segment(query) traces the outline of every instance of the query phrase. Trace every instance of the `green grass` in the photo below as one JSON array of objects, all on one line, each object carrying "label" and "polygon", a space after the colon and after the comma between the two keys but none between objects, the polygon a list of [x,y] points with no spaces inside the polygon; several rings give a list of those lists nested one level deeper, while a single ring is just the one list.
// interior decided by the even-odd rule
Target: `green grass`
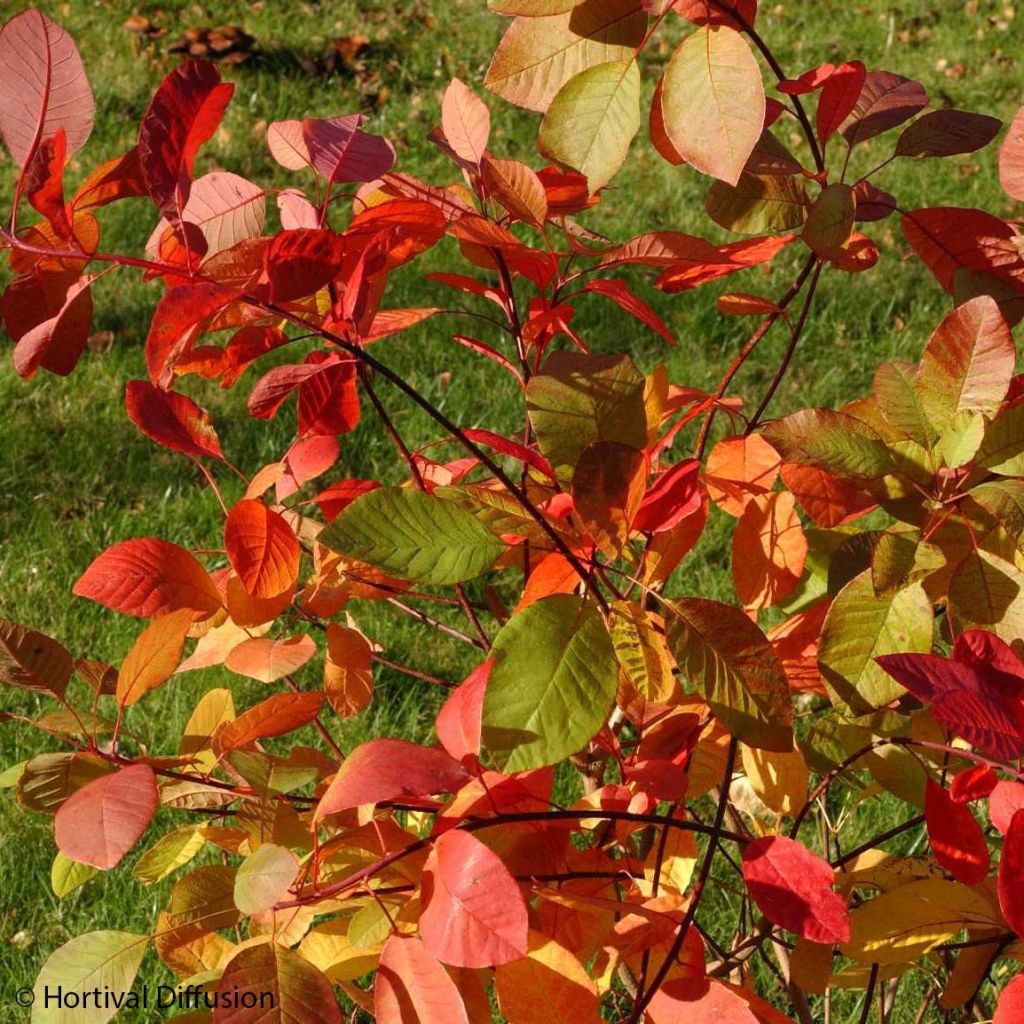
[{"label": "green grass", "polygon": [[[255,37],[261,56],[250,65],[225,71],[237,91],[224,125],[201,156],[197,174],[220,166],[276,187],[304,183],[272,162],[265,146],[266,125],[274,119],[353,112],[364,102],[357,80],[345,75],[309,75],[298,58],[323,55],[333,38],[361,32],[372,40],[365,64],[389,90],[385,103],[369,113],[369,129],[395,141],[400,168],[439,183],[456,175],[424,137],[437,120],[440,92],[452,74],[479,88],[503,23],[480,0],[265,3],[127,3],[120,0],[39,4],[78,40],[97,98],[96,132],[70,168],[71,179],[131,145],[152,89],[175,62],[165,46],[191,26],[239,22]],[[129,425],[122,410],[123,381],[144,375],[141,342],[161,287],[119,272],[99,285],[95,329],[116,335],[112,350],[87,354],[71,379],[19,380],[3,359],[0,383],[0,615],[57,636],[76,654],[119,661],[138,624],[70,596],[70,586],[100,549],[130,536],[155,535],[201,549],[217,543],[220,509],[188,461],[156,448]],[[792,0],[762,4],[761,31],[793,74],[826,60],[862,59],[871,67],[899,71],[923,81],[936,102],[1008,118],[1021,101],[1024,78],[1015,57],[1013,22],[1001,29],[1004,4],[995,3]],[[797,363],[771,409],[777,412],[811,404],[833,405],[866,391],[876,363],[891,357],[915,358],[949,301],[907,250],[895,219],[868,228],[884,252],[879,268],[855,279],[828,272]],[[20,812],[8,791],[0,794],[0,1002],[0,1022],[23,1017],[9,1007],[11,991],[31,982],[46,956],[69,936],[95,928],[147,929],[167,885],[145,891],[125,870],[93,881],[61,903],[48,885],[53,846],[49,820]],[[596,347],[629,350],[645,371],[664,361],[675,384],[711,387],[742,342],[747,322],[719,317],[714,297],[728,288],[777,294],[798,257],[787,253],[773,270],[672,298],[655,293],[638,274],[633,279],[681,339],[674,352],[596,297],[585,305],[576,326]],[[435,321],[379,346],[381,356],[464,425],[515,428],[519,400],[480,360],[449,342],[450,322]],[[701,212],[706,178],[664,164],[641,137],[615,187],[586,223],[618,239],[651,227],[722,236]],[[975,157],[891,164],[878,180],[908,209],[927,204],[974,205],[1010,214],[996,182],[994,149]],[[202,385],[189,389],[214,415],[228,456],[249,473],[280,455],[294,429],[293,412],[267,424],[248,421],[243,408],[250,377],[233,393]],[[373,735],[427,736],[440,697],[436,690],[381,672],[377,700],[367,713],[337,728],[345,745]],[[389,656],[456,680],[470,663],[459,644],[433,638],[425,648],[420,631],[373,608],[359,609],[360,624],[387,644]],[[203,688],[230,682],[213,669],[178,680],[132,714],[132,726],[170,754],[187,711]],[[696,555],[686,562],[677,586],[688,593],[727,597],[729,521],[716,513]],[[399,468],[369,414],[356,432],[343,439],[341,474],[393,477]],[[533,161],[537,118],[488,96],[495,123],[492,150]],[[138,201],[105,211],[104,248],[140,251],[156,217]],[[756,398],[770,379],[784,339],[771,335],[737,381],[737,392]],[[38,734],[10,723],[0,731],[0,767],[17,762],[42,748]],[[438,290],[419,280],[421,266],[397,276],[388,306],[431,304]],[[384,391],[403,434],[415,445],[436,438],[430,422]],[[133,10],[148,16],[168,35],[141,47],[120,26]],[[9,690],[1,697],[3,710],[35,715],[44,702]],[[893,810],[876,802],[858,815],[858,829],[867,835]],[[865,148],[854,168],[864,170],[888,154],[888,138]],[[454,266],[454,246],[448,241],[424,261],[431,268]],[[258,685],[230,681],[240,699],[252,703],[266,692]],[[155,957],[149,956],[142,977],[154,983],[163,977]],[[5,161],[1,197],[10,196],[10,163]]]}]

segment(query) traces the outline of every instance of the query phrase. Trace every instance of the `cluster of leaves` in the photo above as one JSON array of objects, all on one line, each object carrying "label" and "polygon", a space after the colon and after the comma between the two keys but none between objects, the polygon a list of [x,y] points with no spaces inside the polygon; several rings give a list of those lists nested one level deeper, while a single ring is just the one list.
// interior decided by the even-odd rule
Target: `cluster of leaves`
[{"label": "cluster of leaves", "polygon": [[[394,170],[395,151],[352,116],[273,123],[267,137],[274,159],[315,186],[271,192],[224,170],[194,176],[197,153],[215,132],[233,91],[213,65],[191,59],[167,75],[143,117],[136,147],[92,171],[68,199],[64,165],[89,137],[94,103],[77,49],[60,27],[30,8],[0,30],[0,133],[19,170],[11,221],[0,237],[15,275],[1,303],[18,373],[70,373],[86,345],[96,277],[136,269],[164,286],[145,345],[148,379],[127,383],[126,413],[146,437],[195,461],[225,512],[222,543],[199,555],[158,537],[129,538],[97,555],[74,593],[147,622],[119,667],[72,655],[56,641],[20,625],[0,623],[0,679],[57,702],[31,722],[56,745],[3,774],[23,807],[54,816],[53,887],[61,898],[117,864],[153,830],[158,807],[182,814],[132,865],[146,885],[177,876],[150,935],[97,930],[53,952],[36,984],[128,990],[149,945],[183,983],[207,989],[211,1006],[192,1019],[341,1021],[340,999],[384,1024],[485,1024],[495,1006],[511,1024],[716,1020],[745,1024],[812,1021],[812,1000],[851,988],[886,1019],[908,974],[928,979],[920,1011],[978,1006],[1024,948],[1024,448],[1024,382],[1014,374],[1024,268],[1015,226],[976,210],[925,209],[902,215],[907,239],[958,303],[913,363],[880,366],[871,398],[760,423],[798,347],[821,274],[868,271],[880,252],[856,226],[895,213],[898,202],[869,180],[891,159],[940,157],[980,149],[1000,130],[995,119],[950,109],[928,113],[921,85],[853,61],[788,78],[756,28],[755,0],[491,0],[511,21],[486,79],[492,92],[542,113],[543,169],[491,153],[489,108],[458,79],[445,90],[435,142],[462,177],[441,187]],[[656,287],[678,293],[762,263],[798,244],[807,252],[796,280],[776,299],[739,292],[720,297],[721,312],[760,320],[712,394],[640,370],[628,354],[594,354],[572,325],[579,301],[611,300],[671,345],[674,334],[621,275],[625,267],[657,269]],[[663,157],[713,176],[706,211],[719,226],[755,237],[725,244],[666,230],[611,242],[580,222],[623,162],[640,122],[640,57],[668,18],[693,23],[655,90],[649,132]],[[426,320],[456,315],[480,329],[453,339],[509,377],[522,397],[523,427],[515,436],[458,425],[373,353],[382,340]],[[254,419],[273,418],[294,395],[298,437],[280,459],[247,475],[227,460],[210,416],[177,386],[194,375],[231,387],[272,352],[247,401]],[[374,664],[449,688],[431,746],[385,737],[342,751],[331,723],[361,713],[374,697]],[[204,692],[173,752],[131,731],[131,708],[180,674],[219,665],[272,691],[241,710],[224,688]],[[355,619],[370,601],[468,645],[480,664],[459,684],[387,658],[387,636],[367,637]],[[666,589],[702,533],[712,504],[733,518],[734,606]],[[388,308],[389,276],[447,238],[455,241],[467,270],[429,276],[471,307]],[[327,476],[367,403],[395,450],[395,482]],[[143,257],[104,252],[96,213],[111,202],[148,200],[160,215]],[[790,341],[771,386],[752,413],[726,393],[752,351],[778,325]],[[854,809],[884,789],[910,806],[912,817],[851,850],[842,833]],[[386,384],[429,415],[440,436],[419,450],[408,446],[377,389]],[[890,158],[852,184],[845,181],[853,148],[907,122]],[[1024,117],[1018,117],[1001,149],[1001,177],[1010,195],[1024,199]],[[728,921],[707,915],[711,872],[735,871],[737,897]],[[1024,1013],[1024,974],[1001,991],[995,1020],[1008,1024]],[[802,128],[806,153],[794,156],[770,129],[783,116]],[[929,850],[898,856],[884,847],[924,826]],[[555,800],[556,769],[575,768],[576,796]],[[756,963],[778,974],[784,986],[758,994]],[[709,446],[714,416],[728,416],[734,432]],[[263,991],[275,994],[273,1012],[243,1005]],[[766,97],[759,53],[781,98]],[[266,230],[271,193],[281,230]],[[42,219],[19,225],[25,201]]]}]

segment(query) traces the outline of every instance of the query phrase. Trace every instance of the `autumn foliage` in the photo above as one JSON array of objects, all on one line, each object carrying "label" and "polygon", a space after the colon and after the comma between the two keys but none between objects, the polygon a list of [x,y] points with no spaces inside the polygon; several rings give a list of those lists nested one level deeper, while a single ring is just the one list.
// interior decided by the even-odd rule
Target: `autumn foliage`
[{"label": "autumn foliage", "polygon": [[[1,304],[18,374],[70,374],[87,344],[97,277],[141,272],[158,293],[145,346],[148,379],[126,382],[126,418],[153,442],[196,462],[224,509],[224,530],[195,554],[168,538],[126,537],[95,556],[73,593],[142,623],[120,667],[73,654],[27,625],[0,622],[0,680],[41,695],[40,750],[9,778],[25,810],[53,816],[58,896],[144,847],[130,869],[145,884],[175,879],[149,934],[94,930],[51,952],[36,985],[130,987],[149,948],[180,980],[207,989],[213,1022],[378,1020],[379,1024],[487,1024],[495,1008],[511,1024],[814,1022],[833,991],[859,991],[863,1014],[977,1012],[1006,1024],[1024,1020],[1024,794],[1024,388],[1011,329],[1024,315],[1024,250],[1018,224],[979,209],[908,209],[871,179],[890,161],[948,157],[985,148],[1003,127],[991,116],[930,106],[923,85],[857,61],[784,70],[758,29],[756,0],[489,0],[509,21],[484,83],[498,98],[539,113],[542,168],[491,150],[491,110],[467,83],[449,83],[431,139],[453,163],[448,184],[425,183],[396,168],[395,150],[353,115],[272,123],[266,143],[296,184],[271,191],[229,172],[195,170],[233,95],[214,64],[189,59],[166,76],[142,119],[136,146],[70,183],[64,167],[88,140],[95,110],[85,70],[69,35],[34,8],[13,16],[0,31],[0,134],[18,172],[13,207],[0,237],[13,274]],[[870,272],[881,257],[870,232],[889,218],[952,301],[915,362],[889,361],[840,409],[776,410],[771,401],[798,353],[821,276]],[[595,354],[573,324],[577,306],[613,302],[669,346],[674,334],[636,290],[637,268],[662,292],[681,293],[777,259],[798,273],[779,285],[750,275],[719,299],[720,315],[756,324],[710,394],[619,352]],[[610,240],[585,225],[644,127],[661,157],[709,177],[706,216],[737,239],[723,243],[664,229]],[[387,338],[427,320],[521,395],[522,426],[512,433],[457,423],[387,364]],[[431,744],[384,737],[342,750],[334,726],[373,702],[375,664],[449,689]],[[209,415],[186,393],[192,376],[247,388],[250,416],[267,420],[293,406],[298,435],[275,463],[235,467]],[[357,625],[365,601],[468,646],[477,665],[462,682],[389,659],[387,633],[368,637]],[[204,691],[181,736],[139,736],[131,709],[186,673],[220,665],[253,685]],[[733,603],[687,595],[686,564],[714,504],[732,519]],[[391,274],[442,245],[462,269],[432,274],[437,306],[401,309],[389,303]],[[372,416],[395,453],[387,481],[349,477],[338,439]],[[131,201],[154,225],[145,253],[109,253],[101,241],[103,207]],[[730,392],[747,359],[770,331],[789,339],[767,392],[741,400]],[[844,832],[860,807],[884,791],[902,809],[892,828],[854,846]],[[1024,202],[1024,110],[1000,142],[999,177],[1010,198]],[[646,46],[680,18],[689,25],[642,111]],[[392,414],[398,402],[414,403],[436,428],[432,444],[410,448]],[[873,176],[848,180],[849,153],[864,145],[879,155]],[[277,992],[274,1013],[238,1008],[238,993]],[[714,885],[736,896],[710,907]]]}]

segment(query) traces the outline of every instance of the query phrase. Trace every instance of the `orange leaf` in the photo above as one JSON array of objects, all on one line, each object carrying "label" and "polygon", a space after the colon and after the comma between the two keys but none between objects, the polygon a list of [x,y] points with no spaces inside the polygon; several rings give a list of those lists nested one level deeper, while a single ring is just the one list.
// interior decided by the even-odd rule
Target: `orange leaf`
[{"label": "orange leaf", "polygon": [[328,624],[326,633],[327,647],[324,674],[324,685],[328,701],[337,714],[343,718],[356,714],[368,705],[373,695],[372,649],[367,639],[356,629],[342,626],[333,622]]},{"label": "orange leaf", "polygon": [[790,492],[771,492],[751,499],[746,505],[733,536],[732,557],[733,574],[737,595],[746,608],[763,608],[776,604],[794,590],[802,574],[808,550],[808,543],[795,508],[795,498]]},{"label": "orange leaf", "polygon": [[123,707],[133,705],[147,693],[163,685],[177,671],[182,655],[184,642],[192,620],[192,613],[185,608],[158,618],[140,633],[122,663],[117,679],[116,696],[119,705]]},{"label": "orange leaf", "polygon": [[753,434],[747,437],[737,436],[723,439],[712,450],[708,458],[705,471],[705,481],[709,496],[721,509],[731,515],[739,517],[747,503],[752,497],[770,492],[778,476],[781,457],[761,435]]},{"label": "orange leaf", "polygon": [[225,523],[224,540],[228,556],[246,591],[253,597],[267,599],[281,594],[296,583],[300,554],[299,544],[291,528],[281,516],[257,500],[243,499],[232,508]]},{"label": "orange leaf", "polygon": [[283,693],[268,698],[248,710],[232,721],[226,723],[215,735],[215,746],[220,754],[246,746],[258,739],[287,734],[313,721],[321,710],[325,697],[321,690],[296,693]]}]

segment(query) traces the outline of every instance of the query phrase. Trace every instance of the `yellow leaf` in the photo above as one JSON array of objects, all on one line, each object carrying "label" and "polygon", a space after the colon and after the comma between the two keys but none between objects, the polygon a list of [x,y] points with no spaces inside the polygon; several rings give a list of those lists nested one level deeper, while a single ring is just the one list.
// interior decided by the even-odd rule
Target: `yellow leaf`
[{"label": "yellow leaf", "polygon": [[770,809],[781,815],[794,815],[804,804],[807,797],[809,774],[805,761],[799,749],[784,753],[756,749],[743,745],[741,751],[743,768],[754,791]]}]

